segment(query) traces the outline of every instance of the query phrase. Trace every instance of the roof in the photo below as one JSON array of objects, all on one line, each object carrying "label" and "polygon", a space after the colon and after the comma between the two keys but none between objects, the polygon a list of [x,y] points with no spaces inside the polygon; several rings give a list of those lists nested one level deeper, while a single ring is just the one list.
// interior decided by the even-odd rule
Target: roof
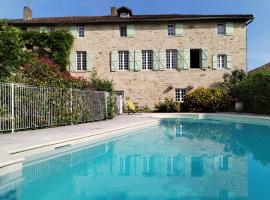
[{"label": "roof", "polygon": [[173,21],[183,21],[206,20],[223,20],[242,21],[247,22],[255,18],[253,15],[193,15],[171,14],[165,15],[134,15],[129,17],[109,16],[79,16],[57,17],[35,18],[29,20],[17,19],[11,19],[7,21],[11,25],[59,25],[63,24],[64,25],[69,24],[67,25],[78,24],[91,24],[110,23],[114,23],[145,22],[150,22]]},{"label": "roof", "polygon": [[263,69],[268,68],[270,69],[270,63],[268,63],[260,67],[258,67],[248,72],[248,73],[252,73],[257,72]]}]

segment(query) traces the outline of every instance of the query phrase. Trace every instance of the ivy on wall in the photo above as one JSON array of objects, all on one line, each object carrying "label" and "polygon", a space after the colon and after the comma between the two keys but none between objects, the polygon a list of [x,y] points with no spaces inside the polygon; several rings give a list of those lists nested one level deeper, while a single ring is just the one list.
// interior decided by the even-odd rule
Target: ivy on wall
[{"label": "ivy on wall", "polygon": [[72,46],[74,41],[74,37],[68,31],[62,30],[56,30],[58,31],[48,32],[26,31],[22,31],[20,36],[24,42],[27,49],[31,49],[38,53],[39,57],[43,57],[47,55],[51,58],[53,59],[56,64],[60,65],[61,69],[61,71],[65,71],[69,63],[69,57]]}]

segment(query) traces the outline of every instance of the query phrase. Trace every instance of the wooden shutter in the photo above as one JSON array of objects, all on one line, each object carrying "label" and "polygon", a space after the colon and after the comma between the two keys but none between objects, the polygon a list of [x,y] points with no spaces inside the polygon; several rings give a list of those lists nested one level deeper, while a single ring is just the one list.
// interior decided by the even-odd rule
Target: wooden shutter
[{"label": "wooden shutter", "polygon": [[119,67],[118,52],[116,51],[112,51],[111,54],[111,70],[112,72],[116,72],[117,71]]},{"label": "wooden shutter", "polygon": [[180,71],[182,69],[184,69],[184,50],[182,49],[178,49],[177,52],[177,70]]},{"label": "wooden shutter", "polygon": [[134,53],[135,57],[134,70],[134,71],[138,71],[137,72],[141,70],[142,66],[142,54],[141,50],[136,50]]},{"label": "wooden shutter", "polygon": [[214,156],[213,160],[214,164],[214,169],[217,169],[215,170],[219,169],[221,156]]},{"label": "wooden shutter", "polygon": [[227,69],[231,69],[232,67],[232,55],[231,54],[227,54],[226,58],[227,62]]},{"label": "wooden shutter", "polygon": [[178,37],[183,36],[183,24],[181,23],[176,23],[175,26],[175,36],[177,36]]},{"label": "wooden shutter", "polygon": [[77,26],[71,26],[70,29],[71,34],[76,38],[79,37],[78,28]]},{"label": "wooden shutter", "polygon": [[232,156],[228,156],[228,168],[229,170],[233,168],[233,157]]},{"label": "wooden shutter", "polygon": [[130,71],[134,71],[135,69],[135,51],[134,50],[130,50],[129,53],[129,69]]},{"label": "wooden shutter", "polygon": [[92,71],[92,56],[91,52],[87,51],[87,66],[86,67],[87,71]]},{"label": "wooden shutter", "polygon": [[69,70],[72,71],[76,71],[77,69],[77,55],[75,51],[74,51],[70,53],[70,61]]},{"label": "wooden shutter", "polygon": [[159,50],[159,70],[164,71],[166,68],[166,51],[164,50]]},{"label": "wooden shutter", "polygon": [[215,54],[213,54],[212,59],[213,59],[212,64],[212,69],[217,69],[218,66],[216,65],[218,64],[217,61],[217,55]]},{"label": "wooden shutter", "polygon": [[207,69],[208,67],[208,50],[206,49],[202,49],[201,53],[202,51],[202,67],[201,65],[202,69]]},{"label": "wooden shutter", "polygon": [[183,69],[190,69],[190,49],[184,49],[183,52]]},{"label": "wooden shutter", "polygon": [[127,37],[131,37],[130,38],[134,37],[134,25],[127,25]]},{"label": "wooden shutter", "polygon": [[233,35],[234,31],[233,22],[226,22],[226,35],[231,36],[229,35]]},{"label": "wooden shutter", "polygon": [[41,34],[43,32],[48,32],[49,28],[48,30],[48,27],[44,26],[41,26],[40,29]]},{"label": "wooden shutter", "polygon": [[153,53],[153,71],[158,71],[159,69],[159,61],[160,63],[159,59],[160,61],[159,54],[159,50],[154,50]]}]

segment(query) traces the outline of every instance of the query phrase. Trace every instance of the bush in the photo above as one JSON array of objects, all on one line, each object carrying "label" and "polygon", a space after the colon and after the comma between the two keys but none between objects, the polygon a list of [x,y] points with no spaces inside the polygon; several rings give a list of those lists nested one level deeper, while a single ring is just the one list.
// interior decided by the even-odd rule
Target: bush
[{"label": "bush", "polygon": [[246,112],[260,113],[263,114],[270,114],[270,70],[269,68],[265,68],[256,72],[254,72],[250,74],[235,87],[236,96],[238,100],[244,103],[244,108]]},{"label": "bush", "polygon": [[156,111],[161,112],[180,112],[180,107],[181,109],[180,102],[175,102],[173,98],[165,98],[165,101],[164,102],[160,102],[157,104],[155,106]]},{"label": "bush", "polygon": [[184,111],[193,112],[219,112],[226,111],[229,107],[231,103],[231,99],[227,92],[226,91],[221,89],[222,88],[205,88],[201,87],[187,94],[184,99],[183,108]]}]

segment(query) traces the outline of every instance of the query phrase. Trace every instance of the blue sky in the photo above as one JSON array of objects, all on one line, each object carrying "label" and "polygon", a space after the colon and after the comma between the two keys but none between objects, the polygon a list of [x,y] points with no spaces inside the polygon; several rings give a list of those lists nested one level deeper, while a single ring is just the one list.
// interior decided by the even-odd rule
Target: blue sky
[{"label": "blue sky", "polygon": [[22,18],[22,8],[28,1],[33,11],[34,17],[63,16],[108,15],[111,6],[118,6],[125,5],[133,9],[134,14],[157,14],[166,13],[189,14],[254,14],[256,18],[253,23],[248,26],[248,65],[249,69],[255,68],[264,64],[270,62],[270,0],[0,0],[0,18]]}]

